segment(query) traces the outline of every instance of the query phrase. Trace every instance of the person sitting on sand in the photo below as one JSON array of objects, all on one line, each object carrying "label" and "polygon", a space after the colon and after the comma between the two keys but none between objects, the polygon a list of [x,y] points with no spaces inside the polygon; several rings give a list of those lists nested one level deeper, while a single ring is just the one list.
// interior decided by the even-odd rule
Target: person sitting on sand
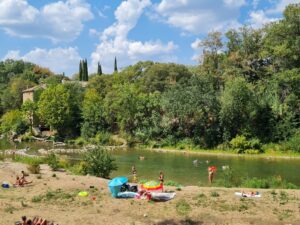
[{"label": "person sitting on sand", "polygon": [[18,187],[19,185],[19,187],[24,185],[23,182],[22,178],[21,180],[19,176],[16,177],[16,181],[14,185],[14,186]]},{"label": "person sitting on sand", "polygon": [[21,175],[21,179],[25,179],[25,176],[30,176],[28,174],[23,171],[21,171],[22,177]]},{"label": "person sitting on sand", "polygon": [[[36,217],[32,220],[31,219],[27,219],[27,217],[26,216],[22,216],[22,221],[21,225],[54,225],[54,224],[52,221],[51,223],[49,222],[45,219]],[[57,223],[56,225],[58,225]]]},{"label": "person sitting on sand", "polygon": [[257,193],[258,195],[258,192],[250,191],[249,192],[241,191],[243,197],[251,196],[252,197],[256,195]]},{"label": "person sitting on sand", "polygon": [[18,176],[16,178],[16,183],[13,185],[16,187],[23,187],[24,185],[32,183],[32,181],[26,181],[24,177],[23,179]]},{"label": "person sitting on sand", "polygon": [[22,221],[21,225],[26,225],[27,217],[26,216],[22,216],[22,219],[21,217]]}]

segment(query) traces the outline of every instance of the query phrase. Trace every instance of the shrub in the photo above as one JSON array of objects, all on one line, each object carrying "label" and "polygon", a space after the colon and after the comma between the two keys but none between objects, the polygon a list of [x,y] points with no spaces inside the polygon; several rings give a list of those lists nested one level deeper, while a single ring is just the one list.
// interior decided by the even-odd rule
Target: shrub
[{"label": "shrub", "polygon": [[283,143],[282,142],[283,148],[286,151],[292,151],[300,153],[300,131],[298,132],[294,135],[287,141]]},{"label": "shrub", "polygon": [[177,148],[181,150],[186,149],[192,149],[193,147],[193,141],[191,139],[187,138],[184,139],[179,141],[176,145]]},{"label": "shrub", "polygon": [[70,162],[66,159],[59,159],[58,165],[59,163],[59,168],[63,168],[66,169],[70,166]]},{"label": "shrub", "polygon": [[248,141],[250,149],[256,149],[260,150],[262,146],[262,145],[259,139],[255,138],[251,139]]},{"label": "shrub", "polygon": [[29,173],[35,174],[39,174],[40,172],[40,165],[37,161],[36,163],[31,164],[27,166],[27,169],[31,172]]},{"label": "shrub", "polygon": [[284,180],[279,176],[273,176],[273,177],[265,179],[261,179],[257,178],[246,179],[242,182],[241,186],[251,188],[274,188],[291,189],[295,189],[300,188],[296,185],[291,183],[289,183]]},{"label": "shrub", "polygon": [[103,145],[107,145],[111,144],[112,140],[111,142],[111,134],[107,132],[98,132],[95,137],[95,138],[92,139],[92,143],[95,144]]},{"label": "shrub", "polygon": [[77,175],[83,175],[85,174],[86,166],[87,168],[86,162],[82,161],[79,163],[77,163],[73,165],[68,167],[68,170],[74,174]]},{"label": "shrub", "polygon": [[176,145],[176,138],[174,136],[170,135],[169,134],[166,138],[161,141],[161,147],[174,146]]},{"label": "shrub", "polygon": [[79,137],[75,140],[75,144],[78,145],[84,145],[86,142],[84,138],[83,137]]},{"label": "shrub", "polygon": [[92,149],[85,154],[84,160],[85,164],[84,173],[94,175],[100,177],[108,178],[109,176],[112,171],[117,169],[117,167],[115,163],[114,164],[115,159],[104,149],[100,147],[99,147]]},{"label": "shrub", "polygon": [[243,187],[254,188],[270,188],[270,185],[268,181],[266,180],[268,179],[260,179],[255,177],[251,179],[247,179],[243,181],[242,185]]},{"label": "shrub", "polygon": [[218,184],[221,186],[228,187],[226,188],[237,186],[239,186],[241,183],[240,177],[236,175],[234,171],[231,169],[229,168],[225,170],[221,173],[220,179],[218,179]]},{"label": "shrub", "polygon": [[1,124],[0,129],[3,133],[14,132],[17,134],[22,134],[26,131],[28,127],[25,120],[24,120],[22,112],[18,110],[14,110],[7,112],[2,116],[1,120]]},{"label": "shrub", "polygon": [[246,149],[244,153],[249,154],[257,154],[261,153],[261,151],[257,149]]},{"label": "shrub", "polygon": [[245,136],[241,135],[242,136],[237,136],[230,141],[230,145],[236,152],[240,154],[244,153],[255,154],[262,152],[261,148],[262,146],[260,140],[255,138],[253,139],[247,140],[247,138]]},{"label": "shrub", "polygon": [[0,153],[0,161],[3,161],[5,157],[4,158],[4,154]]},{"label": "shrub", "polygon": [[219,197],[220,195],[215,191],[213,191],[210,193],[211,197]]},{"label": "shrub", "polygon": [[50,153],[46,158],[46,163],[50,166],[53,171],[57,170],[59,167],[59,162],[57,157],[54,153]]},{"label": "shrub", "polygon": [[176,210],[180,215],[184,215],[188,214],[191,210],[191,207],[187,201],[183,199],[184,200],[179,200],[176,205]]}]

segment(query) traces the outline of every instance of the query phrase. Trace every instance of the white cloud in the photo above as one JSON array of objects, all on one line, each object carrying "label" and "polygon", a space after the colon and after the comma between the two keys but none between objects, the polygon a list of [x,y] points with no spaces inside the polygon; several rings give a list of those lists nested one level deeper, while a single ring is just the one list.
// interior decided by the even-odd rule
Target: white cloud
[{"label": "white cloud", "polygon": [[[162,20],[166,23],[174,27],[180,28],[184,31],[189,32],[195,34],[206,33],[212,30],[221,30],[226,29],[233,24],[238,24],[237,19],[239,15],[239,11],[240,7],[246,4],[245,0],[213,0],[215,1],[207,0],[163,0],[154,6],[155,11],[158,15],[159,18],[158,21]],[[156,18],[158,16],[152,16],[152,18]]]},{"label": "white cloud", "polygon": [[90,30],[89,28],[89,35],[92,36],[97,36],[97,37],[101,35],[102,34],[95,29],[91,28]]},{"label": "white cloud", "polygon": [[201,43],[201,41],[198,37],[194,42],[191,43],[191,48],[194,49],[194,50],[199,48]]},{"label": "white cloud", "polygon": [[25,0],[1,0],[0,7],[0,28],[4,29],[7,34],[22,37],[41,37],[49,39],[55,42],[62,41],[70,41],[74,39],[79,35],[83,28],[83,22],[92,19],[93,15],[90,9],[90,5],[83,0],[73,0],[59,1],[45,5],[40,10],[32,6]]},{"label": "white cloud", "polygon": [[27,53],[22,56],[20,55],[20,51],[13,50],[8,52],[3,58],[3,60],[8,59],[21,59],[25,61],[29,61],[48,68],[56,73],[61,73],[65,72],[67,75],[71,75],[77,72],[78,63],[81,58],[76,47],[71,47],[67,48],[56,48],[47,50],[47,49],[36,48],[33,50]]},{"label": "white cloud", "polygon": [[267,17],[267,16],[263,10],[257,10],[259,11],[254,11],[250,12],[249,16],[250,16],[249,20],[248,21],[254,29],[255,28],[259,28],[268,23],[278,20],[277,18],[271,18]]},{"label": "white cloud", "polygon": [[223,1],[227,6],[232,7],[240,7],[246,4],[245,0],[223,0]]},{"label": "white cloud", "polygon": [[[268,23],[279,20],[283,12],[287,5],[295,3],[299,3],[299,0],[277,0],[279,1],[275,1],[271,2],[272,6],[268,9],[267,10],[263,10],[251,11],[249,14],[249,19],[246,21],[249,22],[251,26],[255,28],[259,28]],[[258,2],[258,0],[255,0],[255,2]],[[253,6],[256,7],[256,5]]]},{"label": "white cloud", "polygon": [[95,69],[95,66],[99,60],[103,68],[104,72],[111,72],[113,69],[114,56],[118,57],[117,58],[119,68],[121,68],[141,60],[159,60],[164,61],[175,58],[171,55],[171,52],[178,47],[171,41],[166,44],[163,43],[159,40],[142,42],[128,39],[128,33],[134,28],[145,9],[151,5],[151,0],[128,0],[122,2],[115,11],[116,22],[109,27],[105,29],[100,37],[100,41],[95,50],[91,55],[93,68]]},{"label": "white cloud", "polygon": [[281,14],[284,10],[286,6],[290,4],[294,4],[299,3],[299,0],[281,0],[277,1],[273,8],[267,10],[266,13],[269,14]]}]

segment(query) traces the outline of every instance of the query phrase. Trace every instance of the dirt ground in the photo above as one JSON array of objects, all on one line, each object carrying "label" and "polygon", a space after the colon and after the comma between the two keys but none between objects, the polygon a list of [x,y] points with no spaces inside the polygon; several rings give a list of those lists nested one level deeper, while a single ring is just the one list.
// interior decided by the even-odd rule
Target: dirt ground
[{"label": "dirt ground", "polygon": [[[40,216],[49,220],[54,221],[60,225],[132,225],[175,225],[234,224],[245,224],[295,225],[300,224],[300,190],[254,190],[262,193],[262,198],[240,198],[235,196],[233,192],[242,190],[238,188],[215,188],[188,186],[179,191],[172,187],[164,187],[168,191],[176,191],[176,196],[173,200],[166,202],[156,202],[134,199],[116,199],[112,198],[107,187],[108,180],[98,178],[90,176],[79,176],[71,175],[66,172],[52,172],[47,165],[42,165],[40,175],[31,174],[27,179],[34,182],[26,187],[0,189],[0,225],[13,225],[23,215],[29,217]],[[0,162],[0,182],[7,181],[13,183],[17,174],[26,169],[26,165],[18,163],[6,162]],[[90,197],[81,197],[77,195],[79,191],[89,191]]]}]

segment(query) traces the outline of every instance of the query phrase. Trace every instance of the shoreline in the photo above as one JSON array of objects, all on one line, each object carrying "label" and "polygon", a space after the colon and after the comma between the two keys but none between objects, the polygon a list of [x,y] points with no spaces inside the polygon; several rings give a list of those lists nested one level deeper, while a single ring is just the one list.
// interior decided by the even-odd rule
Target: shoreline
[{"label": "shoreline", "polygon": [[[192,150],[182,149],[182,150],[174,148],[153,148],[145,146],[140,146],[138,145],[131,148],[123,145],[119,146],[102,146],[110,151],[119,150],[119,149],[128,150],[132,149],[149,151],[163,153],[170,153],[196,155],[221,156],[219,157],[234,157],[251,158],[274,159],[287,159],[300,160],[300,153],[292,153],[288,154],[284,153],[271,152],[256,154],[240,154],[218,150],[205,150],[201,149],[197,150]],[[57,146],[58,148],[45,149],[43,148],[38,149],[37,152],[41,155],[45,155],[49,153],[47,152],[52,152],[59,155],[68,154],[83,154],[91,148],[91,144],[86,146],[82,146],[79,148],[60,148]],[[2,154],[9,155],[13,152],[21,153],[21,155],[36,156],[34,155],[30,155],[26,154],[27,150],[21,148],[19,149],[13,149],[7,148],[9,149],[1,149],[0,152]]]},{"label": "shoreline", "polygon": [[215,152],[211,150],[183,150],[173,149],[153,148],[142,148],[145,149],[147,151],[159,152],[164,153],[179,153],[183,154],[200,155],[205,155],[220,156],[237,157],[256,158],[261,158],[266,159],[270,158],[275,159],[293,159],[300,160],[300,155],[270,155],[266,153],[258,154],[240,154],[221,152]]}]

